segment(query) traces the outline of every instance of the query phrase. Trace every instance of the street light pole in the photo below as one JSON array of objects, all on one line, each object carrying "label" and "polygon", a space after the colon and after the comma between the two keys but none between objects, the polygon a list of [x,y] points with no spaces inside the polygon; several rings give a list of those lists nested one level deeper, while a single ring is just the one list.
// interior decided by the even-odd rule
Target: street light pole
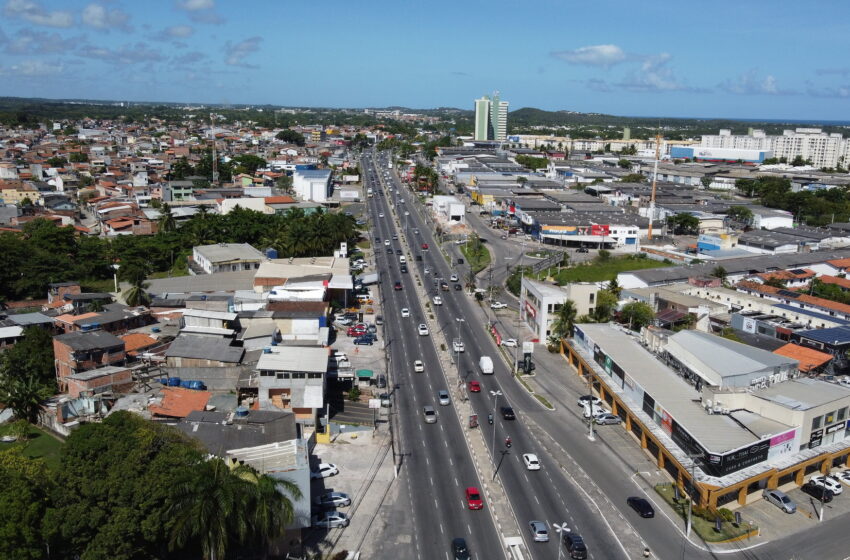
[{"label": "street light pole", "polygon": [[519,305],[517,317],[517,327],[516,331],[517,341],[514,352],[514,371],[515,375],[519,376],[519,367],[518,358],[519,342],[522,338],[520,334],[522,309],[523,304],[522,291],[522,287],[524,276],[524,272],[522,268],[522,260],[524,255],[525,239],[523,239],[521,246],[521,252],[519,256],[518,263],[520,274],[520,284]]},{"label": "street light pole", "polygon": [[496,425],[495,420],[497,407],[498,397],[502,395],[502,392],[499,390],[494,391],[492,389],[490,392],[492,396],[494,396],[493,420],[492,443],[492,451],[491,455],[493,463],[494,469],[496,464],[495,461],[496,456],[495,443],[495,437]]},{"label": "street light pole", "polygon": [[553,528],[559,536],[558,551],[558,559],[561,560],[562,556],[563,542],[562,543],[564,534],[570,532],[570,528],[566,522],[562,522],[561,524],[554,524]]},{"label": "street light pole", "polygon": [[589,419],[588,417],[589,428],[588,439],[591,441],[595,441],[593,426],[594,419],[593,410],[594,406],[592,398],[593,395],[592,390],[592,379],[591,374],[589,371],[587,375],[588,383],[588,394],[591,398],[588,408],[589,412]]}]

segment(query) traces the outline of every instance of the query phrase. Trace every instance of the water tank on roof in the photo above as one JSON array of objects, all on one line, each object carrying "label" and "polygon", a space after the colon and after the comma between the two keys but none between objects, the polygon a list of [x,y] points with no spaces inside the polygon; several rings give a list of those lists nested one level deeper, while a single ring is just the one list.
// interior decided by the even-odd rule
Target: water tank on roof
[{"label": "water tank on roof", "polygon": [[263,348],[263,353],[266,354],[270,354],[271,352],[271,348],[267,347]]},{"label": "water tank on roof", "polygon": [[181,386],[181,378],[177,377],[169,377],[167,380],[167,386],[172,387],[177,387]]},{"label": "water tank on roof", "polygon": [[239,406],[236,410],[236,417],[245,418],[248,414],[249,410],[247,407],[243,406]]},{"label": "water tank on roof", "polygon": [[276,249],[272,248],[266,248],[264,252],[266,257],[269,259],[277,259],[278,257],[278,253]]},{"label": "water tank on roof", "polygon": [[154,333],[160,333],[161,331],[162,330],[158,327],[152,327],[151,331]]}]

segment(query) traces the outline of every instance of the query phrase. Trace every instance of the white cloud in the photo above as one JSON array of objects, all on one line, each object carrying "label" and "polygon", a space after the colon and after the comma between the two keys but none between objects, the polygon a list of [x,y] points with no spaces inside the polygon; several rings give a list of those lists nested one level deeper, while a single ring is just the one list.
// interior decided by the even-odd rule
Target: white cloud
[{"label": "white cloud", "polygon": [[64,38],[57,33],[43,32],[33,29],[25,28],[18,31],[15,37],[9,38],[0,35],[0,42],[3,46],[3,52],[16,55],[66,53],[81,44],[82,38],[78,37]]},{"label": "white cloud", "polygon": [[708,89],[689,86],[678,78],[668,64],[673,59],[669,53],[658,53],[660,54],[641,57],[641,66],[639,71],[629,73],[617,86],[635,92],[653,93],[664,92],[677,92],[706,93]]},{"label": "white cloud", "polygon": [[94,28],[107,30],[109,29],[126,27],[130,15],[119,9],[114,9],[110,10],[100,4],[92,3],[86,6],[82,13],[82,20],[84,24]]},{"label": "white cloud", "polygon": [[181,8],[187,11],[193,11],[213,9],[215,6],[215,0],[181,0],[177,3]]},{"label": "white cloud", "polygon": [[256,66],[245,63],[244,59],[251,54],[259,50],[263,38],[256,36],[244,40],[235,44],[227,43],[225,49],[226,56],[225,63],[231,66],[242,66],[248,68],[256,68]]},{"label": "white cloud", "polygon": [[52,63],[41,60],[24,60],[8,67],[0,67],[0,75],[5,76],[31,77],[42,76],[54,76],[62,73],[65,67],[59,62]]},{"label": "white cloud", "polygon": [[718,87],[726,92],[741,95],[796,95],[798,92],[794,90],[780,88],[774,75],[766,75],[763,79],[754,68],[734,78],[729,78],[720,83]]},{"label": "white cloud", "polygon": [[810,86],[807,90],[808,94],[814,97],[827,98],[837,98],[846,99],[850,98],[850,85],[841,85],[843,86],[829,87],[824,87],[818,88],[814,86]]},{"label": "white cloud", "polygon": [[178,8],[188,12],[189,19],[197,23],[216,24],[220,24],[224,23],[224,19],[220,15],[215,12],[215,0],[177,0],[176,4]]},{"label": "white cloud", "polygon": [[608,67],[618,64],[627,60],[628,56],[620,47],[610,44],[587,46],[572,50],[551,52],[552,56],[573,64]]},{"label": "white cloud", "polygon": [[139,42],[133,45],[125,45],[120,48],[108,48],[92,46],[87,46],[82,49],[76,54],[81,57],[102,60],[109,63],[119,65],[129,65],[150,62],[157,62],[165,60],[165,58],[160,51],[148,47],[143,43]]},{"label": "white cloud", "polygon": [[4,14],[11,18],[20,18],[33,24],[51,27],[68,28],[73,24],[73,17],[71,13],[66,11],[55,11],[49,12],[41,5],[33,0],[7,0],[4,9]]},{"label": "white cloud", "polygon": [[167,36],[174,38],[186,38],[191,36],[194,32],[194,28],[188,25],[178,25],[176,26],[171,26],[165,29],[164,32]]}]

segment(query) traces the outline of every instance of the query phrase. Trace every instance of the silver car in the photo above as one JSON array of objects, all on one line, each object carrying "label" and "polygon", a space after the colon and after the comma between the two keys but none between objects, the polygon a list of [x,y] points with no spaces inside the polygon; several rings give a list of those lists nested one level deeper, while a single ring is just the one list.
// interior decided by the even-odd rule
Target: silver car
[{"label": "silver car", "polygon": [[318,496],[314,500],[315,505],[323,507],[343,507],[351,505],[351,498],[347,493],[331,491]]},{"label": "silver car", "polygon": [[774,489],[765,489],[763,492],[764,499],[780,508],[787,513],[792,514],[796,512],[796,504],[782,491]]},{"label": "silver car", "polygon": [[545,523],[541,521],[529,521],[529,527],[532,533],[535,542],[549,542],[549,536],[548,529]]},{"label": "silver car", "polygon": [[425,423],[437,423],[437,417],[436,412],[433,406],[424,406],[423,411]]},{"label": "silver car", "polygon": [[350,521],[349,517],[344,513],[336,511],[327,511],[312,517],[311,521],[312,527],[331,528],[347,527],[349,525]]},{"label": "silver car", "polygon": [[609,413],[602,413],[595,416],[594,420],[596,424],[605,425],[615,425],[619,424],[623,421],[619,416]]},{"label": "silver car", "polygon": [[438,393],[439,404],[445,406],[450,404],[450,397],[448,391],[444,390],[439,390]]}]

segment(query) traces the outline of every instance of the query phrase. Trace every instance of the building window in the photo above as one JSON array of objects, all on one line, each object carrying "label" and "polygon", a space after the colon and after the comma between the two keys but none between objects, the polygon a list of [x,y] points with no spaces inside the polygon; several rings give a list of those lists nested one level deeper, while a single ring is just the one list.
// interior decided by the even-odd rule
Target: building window
[{"label": "building window", "polygon": [[293,372],[291,375],[292,379],[302,379],[306,378],[306,373],[304,372]]},{"label": "building window", "polygon": [[828,426],[832,424],[836,421],[836,411],[831,411],[833,412],[827,413],[824,417],[824,426]]},{"label": "building window", "polygon": [[816,430],[820,428],[822,424],[823,416],[820,416],[813,418],[811,430]]},{"label": "building window", "polygon": [[846,407],[839,409],[836,414],[836,421],[841,421],[845,420],[847,412],[847,407]]},{"label": "building window", "polygon": [[596,293],[590,293],[589,296],[589,302],[592,306],[594,304],[595,294]]}]

